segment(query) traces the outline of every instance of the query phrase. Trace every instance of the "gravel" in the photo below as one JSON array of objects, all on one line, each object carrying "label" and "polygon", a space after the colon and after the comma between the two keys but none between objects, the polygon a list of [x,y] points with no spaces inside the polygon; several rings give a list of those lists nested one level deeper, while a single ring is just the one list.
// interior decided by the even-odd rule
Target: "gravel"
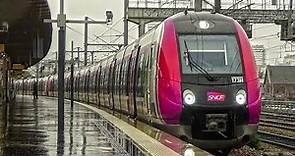
[{"label": "gravel", "polygon": [[260,143],[260,147],[259,149],[255,149],[248,146],[243,146],[242,148],[238,149],[233,149],[229,154],[229,156],[295,156],[295,151],[288,151],[284,149],[279,148],[279,147],[263,143]]},{"label": "gravel", "polygon": [[261,156],[261,153],[253,148],[252,148],[248,146],[243,146],[242,148],[238,149],[233,149],[229,154],[229,156]]}]

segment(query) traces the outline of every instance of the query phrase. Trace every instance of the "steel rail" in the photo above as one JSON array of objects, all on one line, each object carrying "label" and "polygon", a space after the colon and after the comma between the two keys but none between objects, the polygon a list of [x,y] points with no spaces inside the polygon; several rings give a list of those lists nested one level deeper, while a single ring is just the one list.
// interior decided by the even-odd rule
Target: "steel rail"
[{"label": "steel rail", "polygon": [[270,144],[282,147],[287,149],[294,150],[295,150],[295,138],[293,137],[289,137],[275,134],[263,131],[258,131],[258,134],[260,138],[259,139],[260,141]]}]

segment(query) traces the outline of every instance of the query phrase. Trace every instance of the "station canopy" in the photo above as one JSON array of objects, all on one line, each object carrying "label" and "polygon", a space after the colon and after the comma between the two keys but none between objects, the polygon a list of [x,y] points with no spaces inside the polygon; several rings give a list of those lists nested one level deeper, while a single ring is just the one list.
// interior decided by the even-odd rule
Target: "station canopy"
[{"label": "station canopy", "polygon": [[47,0],[0,0],[0,25],[7,24],[8,28],[6,32],[0,32],[2,40],[1,42],[5,44],[5,51],[10,58],[12,64],[22,64],[26,68],[37,63],[44,57],[45,57],[50,47],[52,34],[52,24],[43,22],[43,19],[50,19],[51,17],[50,11]]}]

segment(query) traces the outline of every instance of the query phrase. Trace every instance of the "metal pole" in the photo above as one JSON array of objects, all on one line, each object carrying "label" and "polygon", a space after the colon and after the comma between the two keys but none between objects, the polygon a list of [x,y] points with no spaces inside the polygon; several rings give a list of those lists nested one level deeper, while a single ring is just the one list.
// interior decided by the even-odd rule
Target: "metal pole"
[{"label": "metal pole", "polygon": [[64,0],[60,0],[60,14],[64,14]]},{"label": "metal pole", "polygon": [[80,65],[80,47],[77,47],[77,51],[78,55],[77,60],[78,58],[78,68]]},{"label": "metal pole", "polygon": [[36,99],[38,99],[38,92],[39,84],[38,86],[39,82],[39,63],[37,63],[36,76],[36,82],[37,86],[36,95]]},{"label": "metal pole", "polygon": [[[64,153],[64,106],[64,78],[65,58],[65,53],[66,33],[66,25],[64,20],[60,26],[59,24],[58,39],[58,54],[59,52],[58,59],[58,130],[57,149],[57,155],[63,155]],[[62,16],[66,16],[64,14],[64,0],[60,0],[60,14],[59,16],[62,20]]]},{"label": "metal pole", "polygon": [[128,14],[127,16],[128,12],[129,0],[124,0],[124,46],[127,46],[128,44]]},{"label": "metal pole", "polygon": [[221,7],[221,1],[219,0],[215,0],[215,11],[216,13],[220,13]]},{"label": "metal pole", "polygon": [[74,58],[73,54],[74,48],[74,44],[72,40],[71,45],[71,77],[70,75],[71,81],[70,80],[71,86],[71,108],[73,108],[74,95],[73,92],[74,92],[73,88],[73,84],[74,78],[73,79],[74,71]]},{"label": "metal pole", "polygon": [[292,20],[293,22],[292,18],[293,10],[292,11],[293,5],[293,0],[290,0],[290,5],[289,3],[290,8],[289,6],[288,22],[288,38],[290,38],[291,40],[292,35],[291,37],[292,33],[292,26],[291,28],[292,24]]},{"label": "metal pole", "polygon": [[55,52],[55,61],[56,59],[55,64],[55,69],[54,73],[56,74],[57,73],[58,63],[58,52]]},{"label": "metal pole", "polygon": [[8,104],[9,101],[8,94],[8,80],[9,82],[8,76],[9,72],[8,67],[8,62],[6,59],[6,66],[7,66],[5,70],[5,100]]},{"label": "metal pole", "polygon": [[[65,29],[60,28],[59,33],[59,51],[58,70],[58,144],[63,144],[64,142],[64,102],[64,70],[65,64],[64,66],[65,58]],[[63,151],[59,150],[58,150],[58,155],[62,153],[59,153]],[[62,145],[58,145],[59,148]]]},{"label": "metal pole", "polygon": [[95,63],[94,62],[94,52],[91,52],[91,64]]},{"label": "metal pole", "polygon": [[24,96],[25,91],[24,80],[24,76],[22,76],[22,95]]},{"label": "metal pole", "polygon": [[196,0],[194,1],[195,5],[194,3],[195,9],[196,12],[201,12],[202,10],[202,0]]},{"label": "metal pole", "polygon": [[88,18],[86,15],[85,19],[85,23],[84,34],[84,66],[88,65],[87,64],[87,57],[88,43]]}]

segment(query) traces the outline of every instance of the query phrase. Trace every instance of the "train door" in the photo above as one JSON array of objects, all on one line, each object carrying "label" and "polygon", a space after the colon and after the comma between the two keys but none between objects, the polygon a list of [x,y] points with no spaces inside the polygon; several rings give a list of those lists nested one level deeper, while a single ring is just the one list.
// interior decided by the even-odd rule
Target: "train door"
[{"label": "train door", "polygon": [[89,99],[91,98],[89,98],[90,94],[89,94],[92,87],[91,85],[90,87],[91,82],[90,75],[91,75],[90,71],[87,71],[86,76],[86,92],[85,96],[86,94],[85,100],[88,104],[89,103]]},{"label": "train door", "polygon": [[104,94],[104,87],[105,89],[104,84],[105,74],[105,70],[106,68],[104,64],[101,69],[100,84],[100,93],[99,91],[100,95],[99,97],[100,101],[99,102],[100,106],[103,106],[104,104],[104,96],[103,98]]},{"label": "train door", "polygon": [[74,98],[76,101],[77,97],[76,93],[77,91],[77,76],[74,76]]},{"label": "train door", "polygon": [[67,78],[69,78],[67,74],[65,77],[65,86],[66,84],[65,91],[65,98],[69,99],[70,98],[69,93],[69,89],[70,91],[69,86],[69,79]]},{"label": "train door", "polygon": [[107,63],[106,61],[105,64],[103,71],[103,75],[101,85],[102,83],[101,94],[101,104],[102,106],[106,106],[106,102],[105,97],[106,96],[107,84],[106,82],[108,74],[107,73],[108,70]]},{"label": "train door", "polygon": [[143,49],[142,47],[138,55],[137,67],[136,68],[135,80],[134,84],[135,83],[134,87],[135,92],[134,92],[136,100],[137,114],[140,114],[142,116],[146,116],[147,112],[144,106],[144,84],[143,86],[145,75],[146,75],[144,69],[144,57],[145,53]]},{"label": "train door", "polygon": [[128,95],[128,103],[130,112],[133,118],[136,118],[137,116],[136,98],[136,85],[137,77],[136,79],[137,71],[136,73],[138,59],[138,55],[140,50],[140,46],[136,46],[138,47],[133,49],[131,56],[130,65],[129,76],[131,77],[129,78],[128,91],[129,91]]},{"label": "train door", "polygon": [[121,110],[121,104],[119,96],[120,92],[119,85],[120,87],[120,79],[122,64],[122,59],[118,58],[120,60],[118,60],[116,65],[115,84],[114,86],[115,90],[114,100],[115,110]]},{"label": "train door", "polygon": [[109,89],[110,91],[110,78],[111,66],[112,68],[110,60],[108,59],[109,60],[107,64],[108,64],[106,68],[105,78],[105,82],[104,87],[105,85],[104,100],[104,105],[109,108],[110,108],[110,107],[109,103],[110,105],[109,99],[110,93]]},{"label": "train door", "polygon": [[126,55],[128,56],[124,56],[123,61],[122,72],[120,80],[120,95],[121,109],[120,107],[121,112],[126,113],[126,114],[129,113],[128,103],[127,99],[128,101],[128,85],[127,87],[128,82],[128,78],[129,74],[128,76],[129,64],[130,56]]},{"label": "train door", "polygon": [[95,82],[94,85],[93,98],[94,96],[94,104],[98,104],[98,99],[97,94],[98,96],[97,92],[98,94],[98,78],[99,74],[100,66],[97,66],[97,68],[95,68],[95,74],[93,82],[94,81]]},{"label": "train door", "polygon": [[81,74],[80,73],[82,72],[79,72],[78,76],[77,85],[78,86],[77,91],[78,101],[80,101],[81,97],[80,93],[81,95]]},{"label": "train door", "polygon": [[50,86],[51,90],[51,96],[54,97],[55,95],[55,86],[54,75],[51,79],[51,88]]},{"label": "train door", "polygon": [[117,59],[114,59],[114,60],[111,65],[110,71],[109,82],[110,80],[109,86],[110,84],[109,89],[110,89],[109,92],[109,103],[110,109],[114,110],[114,89],[115,77],[116,67],[116,63]]},{"label": "train door", "polygon": [[99,68],[99,72],[96,82],[97,80],[97,90],[96,94],[97,98],[97,103],[99,107],[100,105],[100,100],[101,96],[100,98],[101,88],[102,74],[102,67],[100,64]]},{"label": "train door", "polygon": [[84,70],[82,74],[81,73],[81,78],[82,82],[81,80],[82,88],[82,92],[81,101],[85,101],[86,87],[86,73]]},{"label": "train door", "polygon": [[162,23],[155,31],[152,38],[152,43],[150,49],[150,51],[147,56],[147,60],[148,60],[147,64],[148,68],[147,81],[147,94],[146,99],[148,112],[150,119],[151,117],[155,118],[159,118],[159,111],[158,109],[156,97],[157,93],[157,87],[156,80],[155,80],[157,76],[156,75],[158,68],[157,60],[160,46],[159,40],[160,42],[163,27]]}]

